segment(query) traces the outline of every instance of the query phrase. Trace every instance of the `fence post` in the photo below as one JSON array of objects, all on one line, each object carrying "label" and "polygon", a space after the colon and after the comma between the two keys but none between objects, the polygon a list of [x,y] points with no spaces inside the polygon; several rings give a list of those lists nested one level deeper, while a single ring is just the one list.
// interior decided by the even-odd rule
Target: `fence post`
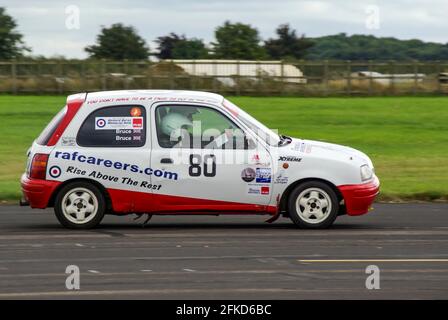
[{"label": "fence post", "polygon": [[440,75],[443,71],[442,66],[442,62],[438,60],[438,61],[435,62],[437,67],[436,68],[436,74],[437,88],[437,92],[438,94],[442,94],[442,88]]},{"label": "fence post", "polygon": [[329,87],[328,88],[329,82],[329,73],[328,75],[329,69],[329,62],[328,60],[324,60],[324,72],[323,76],[324,88],[324,95],[326,96],[328,95],[328,91]]},{"label": "fence post", "polygon": [[413,94],[415,95],[417,94],[418,88],[418,61],[414,59],[413,64],[414,79]]},{"label": "fence post", "polygon": [[129,79],[129,74],[128,76],[129,68],[129,63],[128,59],[124,59],[123,62],[123,72],[125,76],[124,77],[124,89],[128,89],[129,87],[129,83],[128,85]]},{"label": "fence post", "polygon": [[173,90],[175,86],[174,71],[174,63],[172,58],[170,61],[170,69],[169,73],[170,83],[170,89]]},{"label": "fence post", "polygon": [[213,76],[212,81],[213,91],[216,92],[217,90],[218,81],[217,78],[218,74],[217,73],[217,64],[216,60],[213,60]]},{"label": "fence post", "polygon": [[36,76],[40,85],[38,87],[38,93],[41,94],[44,92],[44,85],[45,87],[44,77],[42,77],[42,60],[40,59],[35,63],[37,63],[37,67],[38,73]]},{"label": "fence post", "polygon": [[241,91],[240,90],[240,62],[241,61],[237,60],[237,68],[236,85],[236,95],[238,95],[239,96]]},{"label": "fence post", "polygon": [[102,90],[105,91],[107,90],[107,86],[106,71],[106,63],[105,59],[102,59],[101,62],[101,76]]},{"label": "fence post", "polygon": [[192,69],[193,77],[189,78],[191,79],[191,83],[190,85],[193,91],[194,90],[196,89],[196,61],[197,60],[193,59],[192,64],[193,64]]},{"label": "fence post", "polygon": [[393,96],[395,92],[395,74],[396,70],[395,61],[393,60],[392,59],[390,63],[391,77],[391,81],[390,85],[391,93]]},{"label": "fence post", "polygon": [[153,85],[152,81],[152,77],[151,62],[150,60],[147,60],[146,65],[147,63],[147,85],[148,89],[152,89],[152,85]]},{"label": "fence post", "polygon": [[66,80],[64,79],[63,78],[62,61],[59,59],[57,62],[57,75],[59,79],[59,81],[57,81],[58,89],[58,93],[61,95],[63,92],[63,82]]},{"label": "fence post", "polygon": [[351,95],[352,89],[351,91],[352,84],[351,79],[352,81],[351,72],[351,62],[349,59],[347,62],[346,60],[347,66],[347,74],[348,72],[347,79],[347,94],[350,95]]},{"label": "fence post", "polygon": [[12,83],[12,87],[11,89],[13,94],[16,95],[17,93],[17,82],[16,84],[17,78],[16,61],[15,59],[11,61],[11,73]]},{"label": "fence post", "polygon": [[280,93],[283,95],[285,91],[285,79],[284,64],[284,60],[281,60],[281,84]]},{"label": "fence post", "polygon": [[262,93],[263,89],[262,83],[263,81],[262,75],[260,67],[260,62],[257,58],[256,67],[256,80],[257,78],[256,85],[256,89],[258,94]]},{"label": "fence post", "polygon": [[88,91],[87,85],[88,81],[87,82],[86,68],[86,64],[85,60],[81,61],[80,62],[80,72],[79,77],[80,75],[81,90],[79,91]]}]

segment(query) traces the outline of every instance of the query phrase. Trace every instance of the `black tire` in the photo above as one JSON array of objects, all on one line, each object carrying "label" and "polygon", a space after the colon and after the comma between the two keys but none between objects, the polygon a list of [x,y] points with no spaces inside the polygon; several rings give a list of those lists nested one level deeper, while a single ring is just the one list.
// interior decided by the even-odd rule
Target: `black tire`
[{"label": "black tire", "polygon": [[[319,181],[307,181],[297,186],[291,193],[288,200],[288,210],[290,219],[295,223],[295,225],[301,228],[314,229],[321,229],[330,227],[338,216],[339,208],[339,203],[338,198],[334,190],[330,186],[323,182]],[[303,206],[299,204],[299,210],[304,211],[309,210],[306,212],[313,211],[324,214],[321,222],[312,212],[308,220],[301,216],[307,213],[298,213],[296,202],[297,202],[299,196],[307,201],[307,207]],[[327,196],[330,198],[331,206],[329,210],[327,205],[327,211],[320,207],[319,206]],[[320,190],[324,193],[317,193],[320,197],[313,197],[305,198],[309,190],[317,191]],[[312,221],[309,220],[316,220],[316,222]],[[313,203],[315,207],[312,207]]]},{"label": "black tire", "polygon": [[[59,222],[65,227],[72,229],[89,229],[94,228],[99,225],[103,218],[106,210],[106,202],[103,193],[93,184],[86,182],[73,182],[63,187],[56,196],[54,208],[55,214]],[[83,194],[81,190],[84,190],[86,194],[90,196],[89,201],[79,199],[81,208],[75,207],[78,211],[85,208],[90,204],[95,208],[91,213],[87,213],[86,221],[82,223],[82,219],[78,222],[72,221],[77,219],[66,212],[64,212],[63,206],[67,207],[68,206],[73,205],[68,197],[72,193],[79,196]],[[80,190],[79,192],[75,192],[76,190]],[[71,220],[68,216],[72,216]],[[63,204],[64,200],[66,204]],[[67,205],[68,202],[71,205]]]}]

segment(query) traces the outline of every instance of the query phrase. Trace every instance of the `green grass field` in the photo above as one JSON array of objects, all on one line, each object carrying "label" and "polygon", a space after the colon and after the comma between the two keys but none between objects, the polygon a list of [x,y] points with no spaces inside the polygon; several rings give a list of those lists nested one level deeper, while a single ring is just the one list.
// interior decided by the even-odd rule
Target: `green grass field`
[{"label": "green grass field", "polygon": [[[368,154],[374,162],[377,174],[382,182],[382,199],[402,200],[417,199],[423,200],[448,199],[448,97],[408,97],[342,98],[230,97],[229,99],[270,127],[278,129],[280,133],[302,138],[326,141],[351,146]],[[25,167],[25,152],[32,142],[55,113],[64,105],[65,97],[55,96],[0,96],[0,137],[0,200],[12,200],[20,198],[19,178]]]}]

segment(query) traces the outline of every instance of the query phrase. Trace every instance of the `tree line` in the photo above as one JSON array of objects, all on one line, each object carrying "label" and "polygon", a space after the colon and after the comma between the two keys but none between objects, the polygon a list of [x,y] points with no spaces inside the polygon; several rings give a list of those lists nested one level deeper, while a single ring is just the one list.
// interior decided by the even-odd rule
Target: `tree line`
[{"label": "tree line", "polygon": [[[349,36],[343,33],[334,35],[312,38],[299,34],[286,23],[277,27],[275,37],[263,41],[257,29],[251,25],[238,22],[234,23],[227,21],[215,29],[215,40],[209,44],[198,38],[189,38],[184,35],[172,32],[166,35],[157,37],[154,42],[157,46],[155,51],[151,50],[144,38],[140,36],[134,27],[120,23],[115,23],[108,27],[103,26],[96,38],[95,43],[84,48],[89,57],[94,59],[127,60],[145,60],[151,56],[155,56],[160,59],[236,59],[253,60],[278,59],[287,60],[307,59],[318,60],[375,60],[448,60],[448,44],[431,43],[418,40],[401,40],[394,38],[380,38],[369,35],[355,35]],[[23,39],[23,35],[17,31],[17,23],[11,16],[7,14],[5,9],[0,7],[0,60],[4,60],[30,57],[31,48],[27,47]]]}]

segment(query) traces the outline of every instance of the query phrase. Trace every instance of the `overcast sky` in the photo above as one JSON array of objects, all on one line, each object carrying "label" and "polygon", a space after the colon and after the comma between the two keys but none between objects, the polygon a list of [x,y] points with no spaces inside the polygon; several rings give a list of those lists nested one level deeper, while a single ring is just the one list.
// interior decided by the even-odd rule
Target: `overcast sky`
[{"label": "overcast sky", "polygon": [[[15,18],[27,44],[35,55],[40,54],[48,56],[61,55],[72,58],[85,58],[84,47],[93,43],[102,25],[106,26],[119,22],[135,26],[141,36],[154,48],[153,40],[158,36],[171,32],[182,33],[189,37],[197,37],[209,42],[214,39],[214,29],[226,20],[248,23],[258,28],[263,39],[274,36],[275,29],[279,24],[287,22],[300,33],[313,37],[344,32],[348,34],[372,34],[378,36],[391,36],[403,39],[419,38],[423,40],[444,43],[448,43],[448,0],[322,0],[201,0],[114,0],[110,1],[88,0],[56,1],[44,0],[0,0],[0,6],[6,7],[8,13]],[[76,28],[76,14],[73,8],[79,8],[79,29]]]}]

